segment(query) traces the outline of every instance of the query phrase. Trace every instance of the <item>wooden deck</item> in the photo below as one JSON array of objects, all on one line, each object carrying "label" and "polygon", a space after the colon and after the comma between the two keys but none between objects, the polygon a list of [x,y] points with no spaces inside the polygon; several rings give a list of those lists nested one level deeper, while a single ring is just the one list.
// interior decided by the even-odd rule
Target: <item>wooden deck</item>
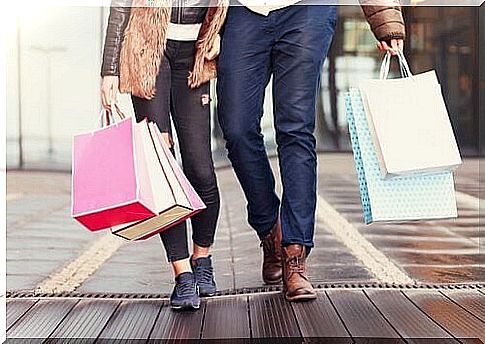
[{"label": "wooden deck", "polygon": [[134,298],[97,297],[7,297],[7,343],[234,343],[472,343],[482,343],[485,339],[485,294],[482,288],[442,289],[382,288],[368,288],[336,287],[320,289],[317,300],[305,303],[286,303],[279,292],[256,293],[222,296],[205,299],[200,310],[195,312],[174,312],[169,308],[167,299],[147,296]]}]

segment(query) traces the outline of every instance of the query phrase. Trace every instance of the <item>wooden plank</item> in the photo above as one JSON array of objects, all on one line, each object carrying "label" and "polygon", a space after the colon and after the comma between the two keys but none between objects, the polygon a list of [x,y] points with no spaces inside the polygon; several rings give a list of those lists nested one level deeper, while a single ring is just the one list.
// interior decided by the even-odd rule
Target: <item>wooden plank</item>
[{"label": "wooden plank", "polygon": [[465,339],[473,339],[477,338],[481,340],[485,340],[485,324],[454,303],[438,291],[407,290],[403,292],[409,298],[425,313],[454,336],[460,340]]},{"label": "wooden plank", "polygon": [[253,338],[274,338],[274,342],[281,342],[281,338],[285,338],[285,343],[292,341],[292,339],[296,342],[301,342],[301,336],[296,319],[290,304],[286,301],[281,293],[273,293],[269,294],[262,294],[249,297],[250,317]]},{"label": "wooden plank", "polygon": [[82,344],[93,343],[100,334],[121,302],[120,300],[83,299],[75,306],[62,322],[50,336],[46,343],[52,344],[55,343],[65,343],[70,340],[82,338]]},{"label": "wooden plank", "polygon": [[327,294],[354,340],[357,342],[372,340],[374,342],[381,340],[386,342],[399,343],[403,342],[400,335],[396,332],[382,316],[376,308],[361,290],[328,290]]},{"label": "wooden plank", "polygon": [[230,341],[232,343],[250,343],[250,338],[249,309],[247,296],[235,296],[233,297],[228,297],[208,299],[205,311],[205,317],[203,326],[202,337],[203,340],[211,339],[224,340],[224,342]]},{"label": "wooden plank", "polygon": [[110,319],[106,326],[100,334],[96,343],[113,343],[114,340],[126,339],[135,340],[146,340],[149,336],[151,330],[156,320],[163,303],[161,300],[123,300],[116,310],[116,311]]},{"label": "wooden plank", "polygon": [[302,334],[306,341],[315,342],[319,340],[328,343],[352,343],[350,335],[344,326],[328,297],[325,293],[319,293],[316,301],[301,303],[291,303]]},{"label": "wooden plank", "polygon": [[12,300],[7,300],[6,305],[6,330],[10,329],[11,326],[23,315],[39,300],[37,299],[10,299]]},{"label": "wooden plank", "polygon": [[477,291],[475,290],[448,290],[441,292],[449,298],[483,321],[485,321],[485,296]]},{"label": "wooden plank", "polygon": [[167,303],[163,305],[149,338],[149,343],[160,343],[160,340],[165,340],[170,343],[174,340],[179,340],[184,343],[197,343],[200,337],[203,319],[204,315],[205,301],[202,301],[201,308],[196,311],[175,311],[171,309]]},{"label": "wooden plank", "polygon": [[38,339],[47,338],[61,322],[64,318],[79,301],[78,299],[56,299],[54,300],[40,300],[18,321],[13,325],[7,333],[7,338],[21,338]]},{"label": "wooden plank", "polygon": [[390,322],[403,338],[407,339],[411,338],[424,340],[425,339],[438,343],[459,343],[452,336],[440,327],[433,321],[419,310],[415,305],[398,290],[377,290],[367,289],[365,292],[384,317]]}]

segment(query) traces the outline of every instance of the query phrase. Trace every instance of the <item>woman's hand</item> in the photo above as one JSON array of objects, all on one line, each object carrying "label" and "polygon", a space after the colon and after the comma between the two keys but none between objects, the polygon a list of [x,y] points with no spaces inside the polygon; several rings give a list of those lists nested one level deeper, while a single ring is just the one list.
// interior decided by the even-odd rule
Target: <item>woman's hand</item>
[{"label": "woman's hand", "polygon": [[392,55],[397,55],[398,51],[403,51],[404,47],[404,40],[400,39],[392,39],[390,43],[392,45],[390,46],[384,41],[379,42],[377,43],[377,47],[381,52],[385,52],[390,51]]},{"label": "woman's hand", "polygon": [[214,43],[211,48],[207,53],[205,57],[208,60],[212,60],[216,58],[219,54],[220,51],[221,39],[219,34],[217,34],[216,38],[214,41]]},{"label": "woman's hand", "polygon": [[119,87],[119,76],[104,76],[102,80],[101,89],[101,98],[103,107],[107,110],[111,111],[111,105],[116,103]]}]

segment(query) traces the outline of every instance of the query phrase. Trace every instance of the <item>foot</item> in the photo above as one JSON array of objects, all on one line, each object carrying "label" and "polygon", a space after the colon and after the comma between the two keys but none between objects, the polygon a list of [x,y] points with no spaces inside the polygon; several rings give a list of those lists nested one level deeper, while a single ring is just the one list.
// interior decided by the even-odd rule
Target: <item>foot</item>
[{"label": "foot", "polygon": [[195,281],[195,275],[191,272],[184,272],[177,276],[175,280],[176,283],[170,298],[170,305],[172,309],[183,310],[191,310],[200,308],[200,298],[199,298],[197,285]]},{"label": "foot", "polygon": [[263,248],[263,258],[262,275],[263,281],[267,284],[277,284],[281,282],[282,276],[281,242],[282,237],[280,220],[279,219],[274,226],[269,234],[262,240],[261,245]]},{"label": "foot", "polygon": [[199,296],[213,296],[216,292],[217,289],[216,286],[211,258],[210,254],[208,257],[202,257],[195,259],[191,259],[192,268],[194,273],[196,282],[199,288]]},{"label": "foot", "polygon": [[287,301],[304,301],[311,300],[316,298],[316,293],[308,279],[306,272],[306,249],[304,245],[293,244],[282,248],[283,268],[283,292]]}]

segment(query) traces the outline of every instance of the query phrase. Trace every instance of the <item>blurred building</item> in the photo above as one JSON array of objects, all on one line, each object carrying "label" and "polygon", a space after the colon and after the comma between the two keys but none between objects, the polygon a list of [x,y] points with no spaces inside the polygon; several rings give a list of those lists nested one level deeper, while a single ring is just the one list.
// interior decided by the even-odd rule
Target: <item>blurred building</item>
[{"label": "blurred building", "polygon": [[[67,7],[39,8],[23,13],[16,23],[13,19],[8,36],[7,79],[7,164],[9,168],[69,169],[72,137],[76,133],[92,130],[97,124],[97,117],[100,111],[99,91],[101,54],[108,8]],[[485,83],[483,69],[478,67],[485,65],[485,35],[479,33],[485,32],[485,11],[483,6],[479,7],[406,7],[405,12],[408,29],[406,53],[413,72],[417,73],[432,69],[437,71],[459,145],[464,156],[485,155]],[[375,47],[375,41],[359,8],[354,6],[341,6],[337,32],[328,58],[322,72],[322,86],[318,104],[317,135],[319,149],[323,151],[350,151],[343,98],[344,92],[363,78],[375,78],[381,58]],[[267,89],[263,128],[268,145],[274,147],[274,135],[271,108],[271,90]],[[224,154],[224,145],[217,122],[214,118],[213,145],[216,157]],[[127,95],[120,97],[122,107],[130,114],[132,108]]]}]

